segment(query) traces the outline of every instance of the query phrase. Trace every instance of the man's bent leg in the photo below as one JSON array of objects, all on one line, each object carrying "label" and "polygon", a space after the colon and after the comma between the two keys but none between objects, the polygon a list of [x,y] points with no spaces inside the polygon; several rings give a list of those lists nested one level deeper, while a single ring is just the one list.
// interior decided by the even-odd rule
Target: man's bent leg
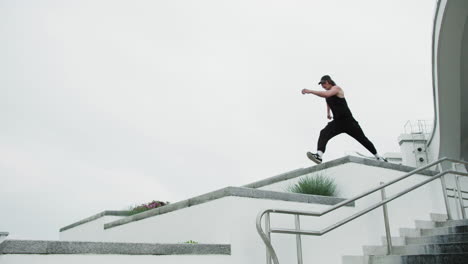
[{"label": "man's bent leg", "polygon": [[373,144],[365,135],[362,129],[358,123],[357,121],[353,120],[346,125],[346,133],[355,139],[360,143],[369,151],[374,155],[377,154],[377,151]]},{"label": "man's bent leg", "polygon": [[336,121],[335,120],[330,122],[329,122],[325,128],[321,130],[318,142],[317,149],[319,151],[323,151],[321,152],[325,153],[327,143],[330,139],[339,134],[342,133]]}]

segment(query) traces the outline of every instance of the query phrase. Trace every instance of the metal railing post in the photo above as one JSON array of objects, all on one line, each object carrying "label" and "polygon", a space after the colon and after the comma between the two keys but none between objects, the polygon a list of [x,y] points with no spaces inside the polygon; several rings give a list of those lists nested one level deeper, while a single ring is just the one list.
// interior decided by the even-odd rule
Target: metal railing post
[{"label": "metal railing post", "polygon": [[[267,236],[271,243],[270,221],[270,214],[269,212],[265,214],[265,232]],[[272,259],[269,251],[267,247],[266,254],[266,262],[267,264],[271,264],[271,261]]]},{"label": "metal railing post", "polygon": [[[299,234],[296,235],[297,254],[297,258],[298,264],[302,264],[303,262],[302,254],[302,250],[301,235]],[[298,232],[300,229],[300,222],[299,215],[295,215],[295,227]]]},{"label": "metal railing post", "polygon": [[[393,250],[393,246],[392,245],[390,228],[389,223],[387,206],[385,203],[383,206],[383,210],[385,227],[387,244],[387,255],[391,255]],[[381,194],[382,200],[385,200],[386,198],[385,190],[383,187],[381,190]],[[382,185],[385,183],[383,182],[379,183]]]},{"label": "metal railing post", "polygon": [[[453,219],[451,214],[450,205],[448,200],[448,196],[446,188],[445,175],[444,175],[440,177],[441,185],[442,183],[442,188],[444,199],[445,204],[446,206],[447,216],[447,220],[451,220]],[[439,169],[439,172],[441,172],[443,171],[441,163],[440,163],[437,165]]]},{"label": "metal railing post", "polygon": [[457,175],[458,176],[455,176],[456,187],[457,189],[459,205],[460,205],[462,219],[466,219],[466,214],[464,205],[463,200],[463,196],[461,190],[460,180],[458,179],[461,178]]},{"label": "metal railing post", "polygon": [[453,190],[453,197],[455,200],[456,214],[457,212],[456,219],[462,219],[461,214],[461,210],[459,210],[459,206],[457,206],[458,196],[458,192],[456,187],[454,187]]}]

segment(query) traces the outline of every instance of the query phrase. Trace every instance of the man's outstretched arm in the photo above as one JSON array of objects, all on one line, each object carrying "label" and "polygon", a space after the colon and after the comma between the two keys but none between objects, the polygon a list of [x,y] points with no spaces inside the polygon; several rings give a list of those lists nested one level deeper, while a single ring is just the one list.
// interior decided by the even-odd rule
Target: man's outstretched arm
[{"label": "man's outstretched arm", "polygon": [[306,94],[308,93],[313,94],[317,96],[325,98],[330,97],[336,95],[339,91],[339,87],[337,86],[333,86],[330,90],[324,91],[317,91],[313,90],[305,89],[302,90],[302,94]]}]

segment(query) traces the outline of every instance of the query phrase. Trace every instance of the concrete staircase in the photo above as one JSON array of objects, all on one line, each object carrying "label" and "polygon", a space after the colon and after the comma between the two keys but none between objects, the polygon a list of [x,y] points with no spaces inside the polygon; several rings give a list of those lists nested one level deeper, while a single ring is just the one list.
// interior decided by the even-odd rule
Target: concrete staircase
[{"label": "concrete staircase", "polygon": [[399,228],[400,237],[392,237],[393,251],[391,255],[387,255],[386,237],[382,238],[382,246],[363,246],[364,256],[343,256],[343,264],[468,264],[468,220],[453,220],[447,221],[446,215],[438,214],[431,214],[431,221],[415,221],[416,228]]}]

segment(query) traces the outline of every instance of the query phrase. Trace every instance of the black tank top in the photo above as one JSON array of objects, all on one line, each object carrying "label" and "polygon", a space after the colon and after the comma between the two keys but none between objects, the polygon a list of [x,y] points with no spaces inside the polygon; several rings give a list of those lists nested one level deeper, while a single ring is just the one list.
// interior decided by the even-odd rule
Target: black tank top
[{"label": "black tank top", "polygon": [[336,120],[344,119],[352,117],[352,114],[348,106],[345,98],[341,98],[336,95],[331,97],[326,98],[326,101],[328,105],[332,111],[333,115],[333,118]]}]

